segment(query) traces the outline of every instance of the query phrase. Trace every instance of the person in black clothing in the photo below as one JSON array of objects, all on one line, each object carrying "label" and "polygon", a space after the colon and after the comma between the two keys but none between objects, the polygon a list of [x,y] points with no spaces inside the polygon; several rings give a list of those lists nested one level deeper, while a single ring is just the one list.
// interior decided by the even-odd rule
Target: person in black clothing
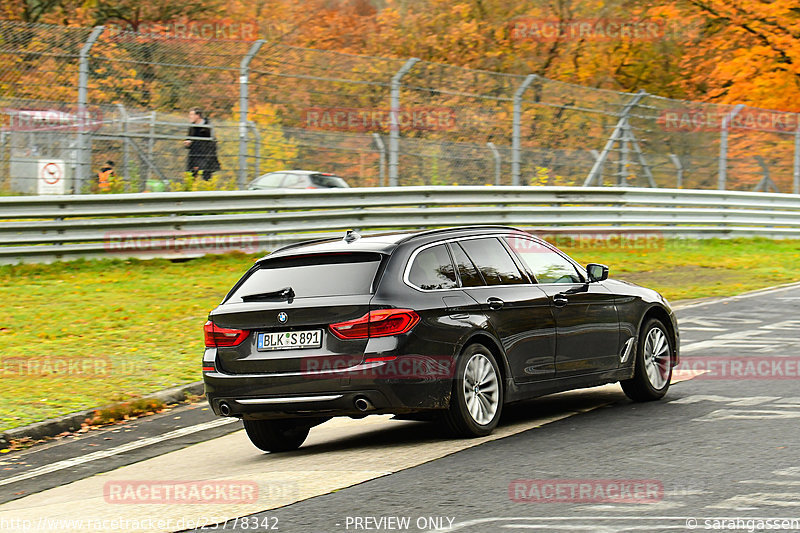
[{"label": "person in black clothing", "polygon": [[184,146],[188,148],[189,152],[187,160],[187,171],[191,172],[193,177],[197,177],[199,173],[205,181],[210,180],[214,172],[219,171],[221,167],[217,157],[216,141],[213,139],[211,127],[208,119],[203,116],[203,112],[198,108],[192,108],[189,113],[189,118],[192,125],[189,129],[188,133],[189,137],[206,137],[210,140],[184,140]]}]

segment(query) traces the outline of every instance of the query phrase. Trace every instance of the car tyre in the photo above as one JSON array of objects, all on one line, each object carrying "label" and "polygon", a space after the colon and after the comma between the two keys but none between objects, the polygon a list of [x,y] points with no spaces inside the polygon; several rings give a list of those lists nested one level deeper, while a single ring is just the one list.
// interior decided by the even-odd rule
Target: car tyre
[{"label": "car tyre", "polygon": [[453,381],[453,387],[449,407],[444,415],[444,420],[451,432],[459,436],[476,437],[485,436],[491,433],[497,425],[501,414],[504,399],[502,377],[495,358],[489,349],[481,344],[472,344],[467,347],[457,360]]},{"label": "car tyre", "polygon": [[243,420],[245,430],[252,443],[258,448],[266,452],[280,452],[296,450],[301,446],[309,434],[310,428],[308,424],[303,424],[296,420]]},{"label": "car tyre", "polygon": [[646,321],[640,333],[634,365],[634,376],[630,379],[621,381],[620,383],[625,394],[632,400],[638,402],[658,400],[665,395],[670,385],[674,348],[668,331],[660,320],[653,318]]}]

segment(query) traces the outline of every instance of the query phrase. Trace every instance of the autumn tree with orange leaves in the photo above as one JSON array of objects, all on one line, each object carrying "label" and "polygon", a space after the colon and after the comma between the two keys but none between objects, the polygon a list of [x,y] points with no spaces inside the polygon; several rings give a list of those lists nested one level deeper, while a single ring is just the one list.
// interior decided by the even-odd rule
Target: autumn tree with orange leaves
[{"label": "autumn tree with orange leaves", "polygon": [[[603,88],[631,91],[641,89],[664,96],[796,110],[800,97],[800,9],[795,0],[777,0],[770,2],[740,2],[732,0],[680,0],[669,2],[615,0],[563,0],[547,3],[531,0],[510,3],[505,0],[273,0],[201,0],[156,0],[144,3],[132,0],[83,2],[66,0],[0,0],[0,12],[5,19],[83,26],[122,22],[135,31],[143,22],[224,17],[231,20],[256,21],[261,37],[291,45],[386,57],[413,57],[472,68],[519,74],[534,73],[554,79]],[[531,22],[554,21],[564,24],[589,20],[633,21],[640,20],[656,21],[663,31],[654,38],[578,38],[538,39],[529,32],[523,36],[514,29]]]},{"label": "autumn tree with orange leaves", "polygon": [[[511,110],[508,102],[491,98],[512,95],[517,78],[507,81],[487,73],[458,71],[459,67],[523,76],[530,74],[577,85],[533,84],[529,98],[554,97],[551,108],[540,108],[523,133],[531,146],[559,147],[577,130],[599,138],[608,133],[606,121],[568,112],[569,107],[591,98],[598,108],[616,110],[619,102],[587,87],[632,92],[642,89],[654,95],[719,104],[741,104],[796,112],[800,101],[800,8],[795,0],[744,2],[733,0],[556,0],[545,3],[535,0],[228,0],[152,0],[146,3],[130,0],[22,0],[0,0],[0,17],[22,21],[86,27],[98,24],[119,25],[136,30],[151,22],[222,19],[256,24],[258,36],[269,41],[252,66],[251,95],[255,102],[269,106],[263,120],[286,127],[303,127],[303,110],[316,106],[387,107],[387,79],[409,56],[425,60],[407,76],[402,100],[410,104],[456,110],[459,130],[507,144]],[[119,102],[146,109],[181,110],[195,103],[215,111],[218,117],[235,118],[236,63],[250,44],[187,42],[173,48],[133,36],[114,40],[105,35],[93,51],[90,101],[111,104]],[[0,79],[3,88],[29,98],[69,98],[75,84],[37,82],[42,67],[55,74],[54,79],[75,77],[74,45],[50,44],[46,35],[35,35],[30,42],[33,53],[49,47],[73,58],[60,72],[56,59],[43,55],[0,58],[8,75]],[[736,131],[731,133],[732,156],[770,155],[791,151],[791,139],[752,130],[738,140]],[[446,139],[449,132],[441,130],[405,131],[404,138]],[[319,74],[344,80],[319,91],[312,80]],[[308,53],[305,48],[375,57],[361,61],[331,54]],[[217,49],[233,68],[203,64]],[[276,43],[298,47],[283,59],[269,50]],[[199,61],[206,68],[180,69],[177,65],[193,65]],[[371,84],[346,83],[358,77],[376,82]]]}]

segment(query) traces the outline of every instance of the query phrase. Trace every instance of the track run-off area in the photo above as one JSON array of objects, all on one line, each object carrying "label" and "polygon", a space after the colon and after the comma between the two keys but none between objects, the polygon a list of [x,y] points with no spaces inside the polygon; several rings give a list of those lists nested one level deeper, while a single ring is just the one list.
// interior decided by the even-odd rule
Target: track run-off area
[{"label": "track run-off area", "polygon": [[184,406],[157,415],[8,454],[0,459],[0,531],[173,531],[196,530],[329,532],[344,531],[583,531],[800,530],[800,396],[797,386],[800,375],[800,283],[675,307],[682,330],[681,362],[665,400],[635,405],[614,385],[561,393],[506,407],[498,430],[486,438],[454,439],[435,423],[391,420],[389,416],[371,416],[360,420],[334,419],[313,429],[306,443],[296,453],[264,454],[250,444],[238,420],[214,417],[204,403]]}]

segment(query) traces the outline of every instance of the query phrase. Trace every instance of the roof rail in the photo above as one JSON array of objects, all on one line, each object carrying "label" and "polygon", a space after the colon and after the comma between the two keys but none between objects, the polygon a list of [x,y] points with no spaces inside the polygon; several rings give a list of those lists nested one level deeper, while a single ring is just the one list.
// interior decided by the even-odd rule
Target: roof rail
[{"label": "roof rail", "polygon": [[290,244],[284,246],[272,251],[269,255],[264,257],[258,260],[264,259],[278,252],[284,251],[290,249],[303,246],[320,243],[328,241],[336,241],[341,239],[334,237],[323,237],[325,238],[320,238],[303,241]]},{"label": "roof rail", "polygon": [[[434,234],[459,231],[481,229],[523,231],[518,228],[509,226],[495,225],[470,225],[472,226],[449,227],[436,229],[426,230],[411,234],[397,242],[398,245],[418,237]],[[290,244],[272,251],[269,255],[257,260],[260,261],[276,253],[303,246],[330,241],[335,241],[342,240],[337,237],[324,237]]]},{"label": "roof rail", "polygon": [[398,241],[397,244],[404,243],[419,237],[440,233],[443,233],[459,231],[481,229],[506,230],[519,231],[523,231],[518,228],[509,226],[495,225],[473,225],[469,226],[451,227],[427,230],[412,234]]}]

